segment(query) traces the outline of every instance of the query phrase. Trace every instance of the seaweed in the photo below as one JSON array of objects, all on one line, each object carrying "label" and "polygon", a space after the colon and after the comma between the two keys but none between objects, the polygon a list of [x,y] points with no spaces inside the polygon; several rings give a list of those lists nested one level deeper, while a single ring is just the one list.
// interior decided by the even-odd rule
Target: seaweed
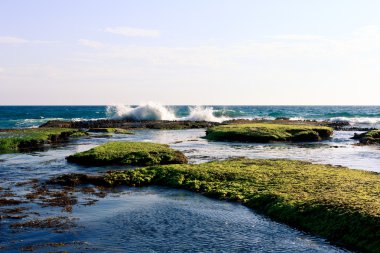
[{"label": "seaweed", "polygon": [[52,231],[57,233],[61,233],[63,232],[71,229],[77,227],[76,223],[74,221],[75,219],[64,216],[61,216],[57,217],[50,217],[43,219],[36,219],[23,222],[15,223],[14,223],[9,226],[13,229],[35,228],[49,229],[53,229]]},{"label": "seaweed", "polygon": [[187,163],[187,158],[180,152],[170,148],[166,145],[146,142],[110,142],[84,152],[82,152],[66,157],[67,161],[70,162],[87,165],[105,165],[109,164],[126,165],[139,165],[168,164]]},{"label": "seaweed", "polygon": [[353,138],[354,139],[358,139],[361,144],[369,145],[372,144],[380,144],[380,130],[371,130],[361,134],[355,134]]},{"label": "seaweed", "polygon": [[37,128],[35,129],[16,129],[0,130],[0,153],[9,153],[26,151],[37,150],[42,149],[45,145],[63,142],[68,140],[70,136],[81,131],[75,129],[57,128]]},{"label": "seaweed", "polygon": [[89,176],[82,174],[72,174],[55,178],[52,182],[64,184],[73,180],[78,184],[90,184],[112,186],[122,185],[131,186],[140,186],[157,185],[183,189],[201,193],[207,196],[219,199],[238,202],[266,215],[273,219],[325,238],[338,245],[366,252],[379,252],[380,246],[380,201],[379,196],[380,174],[372,172],[355,170],[337,166],[314,164],[302,161],[275,159],[252,159],[238,158],[229,160],[195,164],[157,165],[133,170],[117,171],[112,171],[96,176]]},{"label": "seaweed", "polygon": [[233,124],[216,126],[207,129],[206,134],[206,139],[217,141],[230,141],[253,142],[263,143],[272,142],[287,142],[291,141],[296,142],[307,142],[318,141],[329,138],[333,134],[333,129],[329,127],[306,124],[303,125],[299,124],[283,124],[261,123],[251,123],[249,124]]}]

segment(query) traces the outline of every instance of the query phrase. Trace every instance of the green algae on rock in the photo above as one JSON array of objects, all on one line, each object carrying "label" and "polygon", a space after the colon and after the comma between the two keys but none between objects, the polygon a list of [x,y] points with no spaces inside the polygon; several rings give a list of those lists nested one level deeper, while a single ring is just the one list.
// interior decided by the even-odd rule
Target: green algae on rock
[{"label": "green algae on rock", "polygon": [[307,141],[318,141],[329,138],[333,132],[332,128],[324,126],[305,125],[297,124],[283,124],[261,123],[254,123],[252,124],[233,124],[216,126],[207,129],[206,134],[206,138],[210,140],[221,141],[231,141],[254,142],[264,143],[269,142],[283,142],[292,141],[296,142]]},{"label": "green algae on rock", "polygon": [[87,131],[89,132],[93,132],[108,133],[125,134],[134,134],[134,133],[129,131],[125,129],[119,128],[91,128]]},{"label": "green algae on rock", "polygon": [[380,130],[370,130],[370,131],[360,134],[355,134],[353,138],[354,139],[358,139],[361,144],[380,144]]},{"label": "green algae on rock", "polygon": [[56,128],[36,128],[34,129],[9,129],[0,131],[0,153],[7,153],[23,151],[28,150],[38,149],[42,147],[47,144],[57,143],[68,140],[69,137],[81,131],[76,129]]},{"label": "green algae on rock", "polygon": [[83,131],[78,131],[70,135],[70,137],[82,137],[89,136],[89,134],[87,132]]},{"label": "green algae on rock", "polygon": [[75,185],[81,184],[89,184],[113,186],[117,185],[138,186],[157,185],[183,189],[202,193],[208,196],[220,199],[239,202],[268,216],[273,219],[326,238],[336,244],[366,252],[379,252],[380,246],[380,174],[366,171],[356,170],[328,165],[312,164],[308,162],[289,160],[253,159],[236,159],[198,164],[190,164],[157,166],[125,171],[111,171],[99,176],[78,174],[65,175],[52,180],[52,183]]},{"label": "green algae on rock", "polygon": [[134,129],[154,129],[169,130],[192,129],[205,128],[221,124],[216,122],[198,121],[183,121],[151,120],[137,121],[125,120],[103,119],[97,120],[73,121],[67,121],[57,120],[49,121],[39,127],[51,127],[70,128],[83,129],[106,128],[111,128]]},{"label": "green algae on rock", "polygon": [[108,142],[108,143],[101,145],[87,151],[78,153],[67,157],[67,161],[87,165],[105,165],[109,164],[130,165],[143,165],[141,166],[159,164],[180,164],[187,163],[187,158],[179,151],[172,149],[167,145],[147,142]]}]

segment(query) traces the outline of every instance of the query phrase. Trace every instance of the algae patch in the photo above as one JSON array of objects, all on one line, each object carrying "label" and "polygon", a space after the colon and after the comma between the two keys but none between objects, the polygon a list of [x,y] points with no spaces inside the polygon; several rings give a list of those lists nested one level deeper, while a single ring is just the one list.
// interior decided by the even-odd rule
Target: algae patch
[{"label": "algae patch", "polygon": [[76,134],[81,131],[75,129],[55,128],[38,128],[34,129],[16,129],[0,130],[0,153],[9,153],[23,151],[33,150],[43,148],[45,145],[50,144],[59,143],[68,140],[70,136]]},{"label": "algae patch", "polygon": [[110,142],[84,152],[82,152],[66,157],[67,161],[87,165],[106,165],[110,164],[123,165],[139,165],[170,164],[180,164],[187,163],[187,158],[179,151],[172,149],[167,145],[154,143],[142,142]]},{"label": "algae patch", "polygon": [[220,199],[239,202],[262,213],[267,215],[273,219],[326,238],[336,244],[366,252],[379,252],[380,246],[380,174],[372,172],[362,171],[328,165],[319,165],[301,161],[261,159],[241,159],[236,159],[198,164],[157,165],[139,169],[123,171],[113,171],[97,176],[89,176],[81,174],[74,174],[61,176],[50,181],[52,183],[75,185],[82,184],[89,184],[114,186],[118,185],[137,186],[157,185],[183,189],[202,193],[208,196]]},{"label": "algae patch", "polygon": [[129,131],[125,129],[119,128],[91,128],[87,131],[90,132],[103,133],[107,133],[124,134],[128,134],[133,135],[134,133]]},{"label": "algae patch", "polygon": [[77,226],[74,222],[74,220],[76,219],[63,216],[58,216],[60,217],[50,217],[42,219],[36,219],[18,223],[15,223],[9,226],[13,229],[35,228],[53,229],[52,232],[59,233],[69,230],[76,227]]},{"label": "algae patch", "polygon": [[358,139],[361,144],[380,144],[380,130],[373,130],[366,132],[362,134],[355,134],[353,138],[354,139]]},{"label": "algae patch", "polygon": [[283,124],[261,123],[254,123],[252,124],[236,124],[222,125],[209,128],[206,132],[206,138],[210,140],[221,141],[231,141],[254,142],[264,143],[269,142],[283,142],[292,141],[297,142],[308,141],[318,141],[329,138],[333,134],[333,129],[329,127],[309,125],[291,124]]}]

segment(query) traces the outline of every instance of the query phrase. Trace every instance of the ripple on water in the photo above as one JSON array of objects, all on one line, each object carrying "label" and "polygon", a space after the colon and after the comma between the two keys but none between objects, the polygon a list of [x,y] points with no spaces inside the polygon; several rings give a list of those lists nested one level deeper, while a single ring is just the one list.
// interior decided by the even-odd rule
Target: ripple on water
[{"label": "ripple on water", "polygon": [[[268,220],[240,205],[209,199],[197,194],[182,191],[159,188],[134,189],[126,188],[115,197],[111,194],[97,201],[95,205],[74,207],[71,216],[81,218],[78,222],[79,228],[74,232],[58,234],[51,234],[47,231],[28,231],[12,234],[0,227],[0,245],[16,240],[18,246],[23,239],[23,244],[68,241],[87,241],[88,252],[126,252],[184,252],[202,251],[231,252],[346,252],[330,245],[320,238],[310,236],[281,224]],[[137,135],[120,135],[110,138],[88,138],[76,140],[72,143],[40,152],[0,155],[0,187],[6,188],[14,184],[35,178],[46,179],[54,175],[75,172],[97,172],[113,168],[84,167],[66,163],[65,157],[79,151],[83,151],[110,140],[131,141],[151,141],[170,144],[174,148],[184,151],[192,163],[196,163],[236,156],[244,156],[252,158],[290,158],[379,171],[380,158],[379,147],[354,146],[354,141],[348,138],[352,134],[337,132],[331,140],[320,143],[304,144],[258,144],[211,142],[201,138],[205,133],[204,129],[190,130],[161,131],[147,130],[136,131]],[[37,211],[41,213],[41,219],[48,216],[62,216],[61,210],[45,208],[39,209],[32,206],[30,212]],[[17,193],[26,194],[28,189],[17,189]],[[64,247],[59,250],[69,249]],[[85,247],[80,250],[86,251]],[[330,148],[336,146],[340,148]]]},{"label": "ripple on water", "polygon": [[[115,251],[128,249],[132,252],[188,252],[199,251],[234,252],[345,252],[345,251],[331,246],[321,239],[309,236],[303,233],[259,216],[246,207],[236,204],[210,199],[200,195],[184,191],[153,187],[138,190],[118,198],[109,198],[86,212],[88,218],[81,221],[86,224],[86,228],[82,232],[89,244],[97,248],[107,247],[110,251]],[[93,217],[92,212],[96,212]]]}]

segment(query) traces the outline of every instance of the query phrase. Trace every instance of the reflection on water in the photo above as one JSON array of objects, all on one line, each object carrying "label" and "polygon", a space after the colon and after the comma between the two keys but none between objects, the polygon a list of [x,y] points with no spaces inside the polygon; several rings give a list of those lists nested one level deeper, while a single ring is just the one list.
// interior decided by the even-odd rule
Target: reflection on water
[{"label": "reflection on water", "polygon": [[[182,191],[159,188],[145,188],[126,196],[111,198],[96,206],[90,208],[95,210],[104,206],[117,206],[110,211],[101,213],[84,221],[86,227],[80,234],[81,239],[92,242],[95,248],[107,246],[115,250],[127,249],[133,252],[193,252],[202,249],[206,251],[245,252],[344,252],[325,243],[321,239],[308,236],[284,225],[280,225],[253,213],[251,210],[240,205],[210,199],[197,194]],[[108,238],[113,238],[111,242]]]},{"label": "reflection on water", "polygon": [[[50,233],[50,229],[36,229],[30,228],[18,230],[10,229],[9,225],[20,220],[0,219],[0,249],[11,252],[17,252],[24,247],[34,245],[34,250],[43,252],[61,250],[89,252],[174,252],[214,251],[221,252],[344,252],[344,250],[331,246],[323,240],[306,234],[269,220],[240,205],[210,199],[194,193],[155,187],[138,189],[132,188],[120,188],[114,193],[99,197],[94,205],[77,205],[73,207],[72,213],[62,212],[61,208],[40,206],[35,203],[28,203],[20,205],[30,208],[25,212],[29,215],[28,219],[62,216],[80,219],[76,221],[78,226],[62,233]],[[110,169],[117,169],[123,167],[83,167],[66,163],[65,157],[79,151],[83,151],[111,140],[150,141],[169,144],[174,148],[182,151],[188,156],[191,163],[196,163],[239,156],[254,158],[285,158],[306,160],[318,163],[326,163],[376,171],[380,171],[380,151],[378,147],[355,146],[355,141],[350,139],[352,132],[337,132],[331,140],[318,143],[278,144],[261,144],[210,142],[202,138],[205,130],[191,130],[161,131],[149,130],[136,131],[136,135],[125,135],[105,136],[97,138],[85,137],[43,152],[0,155],[0,186],[3,190],[8,188],[16,195],[15,199],[24,196],[32,191],[31,185],[17,186],[15,184],[35,178],[44,180],[54,175],[75,172],[93,173]],[[79,204],[89,196],[76,191]],[[55,249],[51,246],[53,242],[68,242]],[[6,208],[11,207],[0,207],[0,214]]]},{"label": "reflection on water", "polygon": [[[375,171],[380,172],[380,146],[359,146],[356,141],[351,139],[355,132],[336,131],[331,139],[316,143],[268,143],[270,144],[250,143],[214,142],[201,138],[205,136],[205,130],[195,130],[173,131],[140,131],[145,134],[137,134],[127,139],[146,140],[157,142],[170,144],[172,147],[182,151],[189,157],[190,162],[195,163],[199,163],[217,159],[224,159],[232,157],[239,157],[243,156],[251,158],[279,158],[304,160],[316,163],[339,165],[346,166],[351,168]],[[119,135],[120,140],[125,138]]]}]

